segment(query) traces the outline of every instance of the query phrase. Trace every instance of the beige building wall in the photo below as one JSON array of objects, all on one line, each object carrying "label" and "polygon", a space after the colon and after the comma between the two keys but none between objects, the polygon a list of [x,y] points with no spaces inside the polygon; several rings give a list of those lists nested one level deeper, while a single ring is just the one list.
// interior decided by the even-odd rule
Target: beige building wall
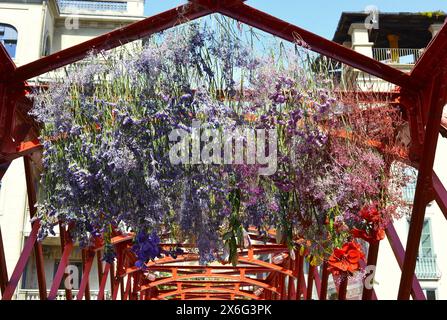
[{"label": "beige building wall", "polygon": [[[16,0],[1,0],[0,5],[0,23],[8,24],[17,29],[18,35],[16,51],[14,61],[17,66],[27,64],[44,56],[45,52],[50,54],[72,46],[142,19],[144,11],[144,0],[127,0],[127,8],[125,12],[76,10],[65,13],[60,11],[56,4],[56,0],[30,1],[35,3],[26,3]],[[19,258],[24,244],[31,230],[30,226],[24,165],[23,159],[21,158],[12,162],[1,182],[0,195],[0,223],[7,261],[8,276],[10,277]],[[59,260],[60,254],[59,239],[55,237],[48,237],[43,243],[45,262],[45,270],[47,281],[47,289],[51,289],[51,282],[55,269],[54,261]],[[38,299],[38,290],[21,290],[22,286],[26,286],[23,282],[27,284],[37,283],[33,257],[31,257],[27,266],[26,279],[22,278],[15,297],[19,299]],[[90,287],[93,292],[99,288],[97,277],[97,265],[94,261],[90,275]],[[76,248],[70,259],[77,262],[81,260],[80,249]]]},{"label": "beige building wall", "polygon": [[[439,279],[427,280],[421,280],[421,285],[424,290],[429,289],[436,290],[437,299],[442,300],[447,300],[447,253],[443,248],[445,243],[447,243],[447,220],[435,201],[427,207],[426,218],[430,220],[431,234],[433,249],[436,256],[436,262],[439,273]],[[379,299],[385,299],[394,300],[397,298],[399,285],[400,281],[401,271],[387,238],[380,243],[380,247],[378,261],[378,266],[376,272],[376,282],[375,289]],[[345,67],[345,80],[349,82],[354,82],[358,89],[365,91],[380,91],[385,92],[395,89],[395,85],[391,84],[376,77],[368,75],[361,71],[349,67]],[[373,58],[373,47],[374,43],[369,41],[368,32],[362,23],[351,24],[349,31],[352,41],[344,45],[358,52]],[[434,169],[443,183],[447,186],[447,166],[445,165],[447,153],[447,140],[440,135],[439,140]],[[409,229],[409,217],[404,217],[393,223],[405,250]],[[410,73],[415,64],[397,63],[389,62],[389,65],[402,71]],[[430,27],[433,38],[442,26],[435,24]]]}]

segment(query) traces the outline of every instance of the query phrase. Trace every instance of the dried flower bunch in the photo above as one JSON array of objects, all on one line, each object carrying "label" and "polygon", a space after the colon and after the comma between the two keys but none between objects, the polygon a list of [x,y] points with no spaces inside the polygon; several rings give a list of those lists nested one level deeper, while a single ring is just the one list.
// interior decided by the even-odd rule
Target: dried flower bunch
[{"label": "dried flower bunch", "polygon": [[[34,95],[35,104],[32,113],[43,125],[41,138],[44,148],[43,192],[37,214],[41,221],[40,240],[51,233],[59,221],[71,225],[71,236],[83,246],[87,246],[101,236],[106,243],[106,261],[114,260],[113,249],[109,242],[112,230],[119,228],[136,232],[134,250],[138,258],[137,266],[144,268],[146,262],[161,256],[182,254],[181,250],[166,252],[160,249],[161,239],[192,243],[198,248],[202,264],[216,260],[237,263],[237,248],[250,245],[246,230],[255,226],[261,235],[275,228],[279,240],[291,248],[304,247],[312,256],[316,264],[326,259],[335,271],[354,272],[359,268],[358,261],[364,256],[354,238],[377,242],[383,238],[383,229],[397,215],[401,200],[399,186],[389,188],[392,153],[382,154],[372,141],[392,146],[395,140],[393,127],[399,126],[399,113],[391,107],[361,104],[341,94],[340,84],[331,77],[325,60],[293,47],[288,49],[282,45],[264,49],[253,43],[254,33],[233,26],[231,22],[221,19],[217,27],[211,28],[195,23],[152,37],[143,47],[93,55],[81,64],[67,70],[67,75]],[[277,171],[271,175],[259,175],[260,164],[171,164],[169,153],[173,143],[168,137],[173,128],[191,133],[194,120],[221,131],[241,128],[274,130],[277,134]]]}]

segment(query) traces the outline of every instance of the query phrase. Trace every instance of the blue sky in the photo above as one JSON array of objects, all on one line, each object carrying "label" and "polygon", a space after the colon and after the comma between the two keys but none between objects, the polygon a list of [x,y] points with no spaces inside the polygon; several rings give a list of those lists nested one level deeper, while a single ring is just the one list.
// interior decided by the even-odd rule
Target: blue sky
[{"label": "blue sky", "polygon": [[[332,39],[342,11],[363,11],[369,5],[374,5],[378,7],[380,11],[387,12],[421,12],[441,10],[447,12],[447,0],[358,0],[248,0],[248,4],[277,17],[297,25],[322,36]],[[186,2],[186,0],[146,0],[145,11],[145,15],[152,15],[174,7]]]}]

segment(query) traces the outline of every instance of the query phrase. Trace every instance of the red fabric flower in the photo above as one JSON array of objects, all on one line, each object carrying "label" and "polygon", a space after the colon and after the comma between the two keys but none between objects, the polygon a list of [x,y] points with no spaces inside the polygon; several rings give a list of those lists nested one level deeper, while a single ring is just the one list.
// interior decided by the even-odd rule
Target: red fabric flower
[{"label": "red fabric flower", "polygon": [[369,223],[375,223],[373,224],[380,223],[381,219],[382,218],[380,213],[375,206],[365,206],[360,212],[360,217],[361,217]]},{"label": "red fabric flower", "polygon": [[360,269],[360,261],[365,261],[365,256],[359,244],[355,242],[350,242],[343,245],[341,249],[336,248],[331,256],[328,261],[328,268],[330,272],[337,276],[341,273],[347,273],[351,275],[355,272]]},{"label": "red fabric flower", "polygon": [[364,230],[359,230],[361,229],[354,228],[351,232],[352,236],[356,238],[362,239],[368,242],[379,241],[383,240],[385,237],[385,231],[381,228],[374,230],[370,231],[369,233]]},{"label": "red fabric flower", "polygon": [[381,213],[377,210],[376,206],[372,205],[373,206],[366,206],[359,212],[359,216],[364,219],[365,225],[365,229],[361,229],[355,228],[351,230],[351,234],[356,238],[362,239],[368,242],[380,241],[385,238],[385,232],[381,225],[382,221],[382,217]]}]

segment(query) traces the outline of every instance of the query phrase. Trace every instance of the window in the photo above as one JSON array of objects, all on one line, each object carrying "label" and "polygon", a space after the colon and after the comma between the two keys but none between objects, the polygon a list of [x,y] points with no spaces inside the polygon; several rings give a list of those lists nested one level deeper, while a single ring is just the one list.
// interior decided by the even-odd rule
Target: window
[{"label": "window", "polygon": [[426,296],[426,299],[429,300],[437,300],[437,290],[435,289],[425,289],[423,290]]},{"label": "window", "polygon": [[45,37],[44,46],[42,52],[42,56],[46,56],[50,55],[51,51],[51,40],[49,35],[47,34]]},{"label": "window", "polygon": [[16,29],[10,25],[0,23],[0,42],[3,44],[11,58],[15,58],[16,52],[17,43],[17,39],[18,33]]},{"label": "window", "polygon": [[432,242],[431,231],[430,220],[428,219],[427,218],[424,222],[423,228],[421,236],[421,239],[419,251],[419,256],[424,258],[425,257],[434,257],[433,247]]}]

